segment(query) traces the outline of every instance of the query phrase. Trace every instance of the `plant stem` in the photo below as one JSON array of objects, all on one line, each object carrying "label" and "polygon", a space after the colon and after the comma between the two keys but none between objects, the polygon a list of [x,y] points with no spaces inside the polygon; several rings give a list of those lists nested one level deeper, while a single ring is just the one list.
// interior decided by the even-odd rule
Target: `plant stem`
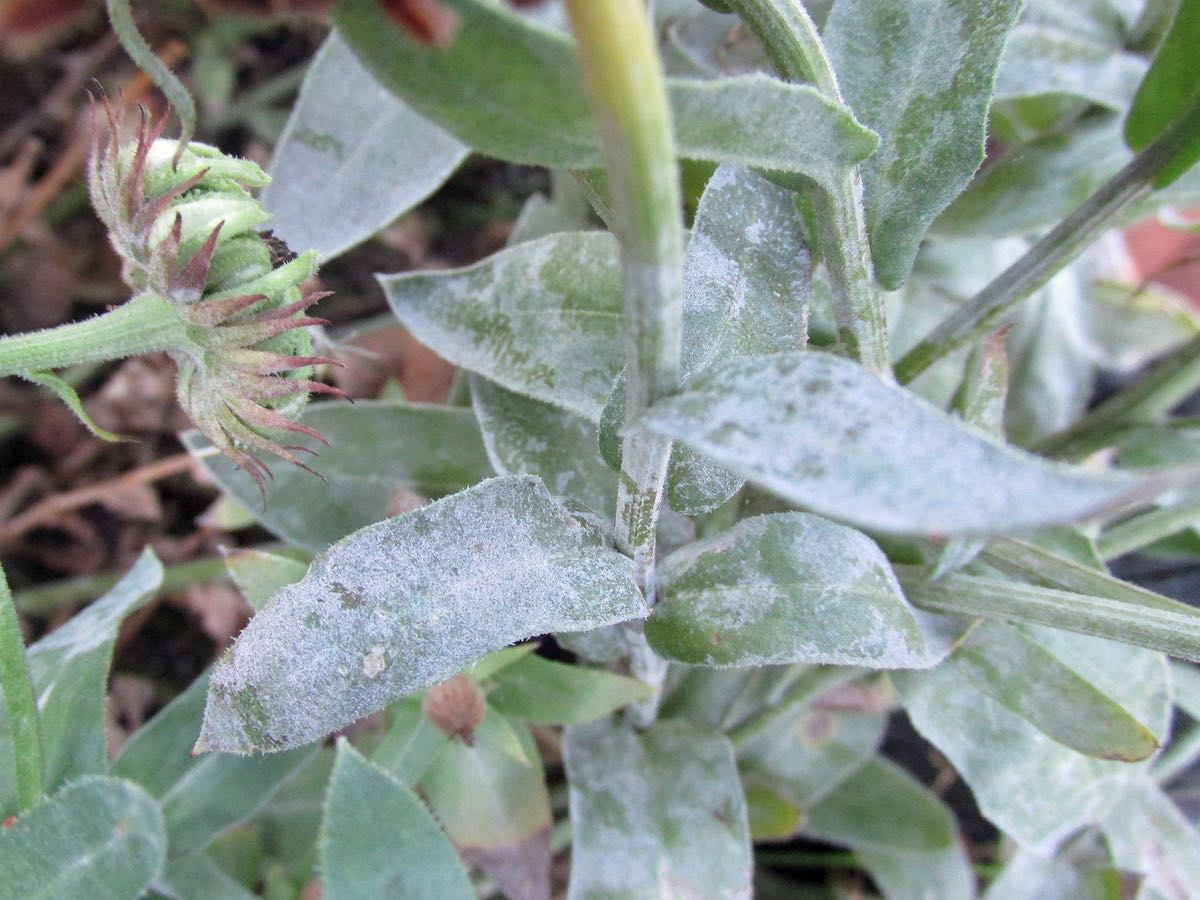
[{"label": "plant stem", "polygon": [[[620,245],[625,308],[626,426],[619,483],[616,535],[617,545],[633,559],[635,577],[650,606],[655,600],[654,568],[656,529],[671,447],[670,441],[635,426],[647,407],[679,387],[681,351],[683,230],[679,177],[665,84],[655,46],[653,31],[643,0],[568,0],[567,7],[579,50],[584,78],[598,128],[616,234]],[[660,688],[667,666],[649,647],[638,629],[630,631],[632,672]],[[657,701],[638,715],[645,725],[655,716]]]},{"label": "plant stem", "polygon": [[108,312],[77,322],[33,332],[0,338],[0,377],[14,375],[18,376],[51,370],[70,365],[108,361],[156,351],[176,349],[187,344],[186,332],[179,315],[170,302],[147,292],[138,296]]},{"label": "plant stem", "polygon": [[1132,202],[1148,192],[1153,179],[1200,127],[1200,104],[1199,100],[1149,146],[1135,157],[1079,207],[1042,238],[1026,253],[938,326],[902,358],[896,367],[896,376],[901,383],[909,383],[932,364],[992,329],[1011,308],[1047,283],[1104,232],[1111,228],[1116,217]]},{"label": "plant stem", "polygon": [[1120,426],[1151,422],[1163,416],[1200,387],[1200,335],[1172,352],[1157,363],[1136,382],[1097,406],[1068,428],[1039,442],[1034,448],[1037,452],[1064,457],[1080,457],[1106,445]]},{"label": "plant stem", "polygon": [[12,746],[19,811],[24,812],[35,806],[44,796],[41,736],[35,693],[25,654],[24,643],[15,606],[4,573],[0,569],[0,679],[7,713]]},{"label": "plant stem", "polygon": [[[856,169],[845,173],[833,173],[821,183],[813,182],[812,199],[819,248],[828,272],[837,316],[839,340],[866,368],[890,378],[887,332],[882,299],[875,284],[863,202],[863,186]],[[731,5],[760,39],[779,74],[789,81],[809,81],[831,101],[844,103],[836,77],[816,27],[800,0],[731,0]]]},{"label": "plant stem", "polygon": [[1097,547],[1102,558],[1109,560],[1140,549],[1159,540],[1170,536],[1200,521],[1200,495],[1193,494],[1183,498],[1173,505],[1160,508],[1135,516],[1113,526],[1100,535],[1097,541]]}]

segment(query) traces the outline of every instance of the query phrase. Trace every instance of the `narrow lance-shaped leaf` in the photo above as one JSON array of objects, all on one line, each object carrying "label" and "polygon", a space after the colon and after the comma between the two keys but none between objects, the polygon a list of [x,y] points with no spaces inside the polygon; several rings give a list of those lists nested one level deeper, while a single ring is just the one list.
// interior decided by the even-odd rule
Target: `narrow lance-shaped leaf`
[{"label": "narrow lance-shaped leaf", "polygon": [[949,647],[934,618],[909,606],[882,551],[864,534],[815,516],[793,513],[752,517],[710,539],[687,546],[662,560],[658,573],[659,601],[644,629],[652,646],[665,657],[699,665],[750,666],[801,662],[893,668],[925,667],[934,664]]},{"label": "narrow lance-shaped leaf", "polygon": [[0,895],[15,900],[59,900],[70,897],[86,897],[98,900],[131,900],[140,896],[163,869],[167,840],[162,814],[154,800],[138,786],[118,779],[87,777],[72,783],[0,832]]},{"label": "narrow lance-shaped leaf", "polygon": [[569,784],[573,848],[569,898],[697,896],[717,898],[750,898],[753,861],[745,803],[731,745],[721,735],[679,722],[662,722],[639,734],[622,725],[604,721],[568,729],[563,747]]},{"label": "narrow lance-shaped leaf", "polygon": [[497,478],[411,513],[359,530],[316,559],[303,581],[284,590],[253,620],[214,671],[199,747],[240,753],[281,749],[313,741],[404,694],[445,679],[475,659],[515,641],[557,630],[583,630],[645,616],[645,604],[633,581],[630,561],[609,547],[596,526],[573,515],[534,478]]},{"label": "narrow lance-shaped leaf", "polygon": [[296,249],[315,249],[326,261],[364,240],[419,203],[439,187],[467,156],[469,149],[434,124],[422,118],[375,80],[336,33],[329,37],[314,58],[276,149],[271,171],[273,181],[263,193],[263,203],[274,215],[272,229]]},{"label": "narrow lance-shaped leaf", "polygon": [[[422,114],[479,151],[510,161],[568,169],[588,169],[600,166],[600,153],[573,43],[567,35],[544,28],[500,5],[481,0],[441,0],[459,19],[454,38],[447,47],[425,47],[394,25],[375,0],[345,0],[335,7],[334,17],[342,36],[379,81]],[[677,79],[667,81],[680,156],[805,174],[820,179],[859,162],[873,152],[878,142],[874,133],[860,125],[846,107],[828,100],[810,86],[788,84],[763,75],[753,74],[711,82]]]},{"label": "narrow lance-shaped leaf", "polygon": [[[1200,103],[1200,76],[1196,69],[1196,49],[1200,44],[1200,3],[1195,0],[1181,0],[1173,22],[1136,94],[1125,125],[1125,138],[1132,149],[1141,150]],[[1155,185],[1162,188],[1175,180],[1200,159],[1200,130],[1194,128],[1191,138],[1177,149],[1171,161],[1155,178]]]},{"label": "narrow lance-shaped leaf", "polygon": [[[162,579],[162,566],[148,549],[114,588],[61,627],[32,645],[26,653],[31,677],[38,700],[43,753],[43,772],[45,787],[52,790],[75,776],[105,773],[108,764],[106,731],[105,698],[109,667],[118,628],[125,617],[150,600]],[[13,780],[12,742],[9,738],[7,713],[0,704],[0,809],[15,808],[16,789]]]},{"label": "narrow lance-shaped leaf", "polygon": [[280,466],[261,491],[252,478],[224,457],[215,454],[198,434],[190,431],[183,439],[218,484],[242,502],[267,529],[296,545],[317,553],[351,532],[428,498],[435,499],[466,488],[493,474],[471,411],[447,407],[383,401],[360,401],[356,404],[328,403],[308,407],[298,421],[321,432],[330,443],[327,447],[306,436],[297,442],[321,454],[312,464],[320,478],[290,466]]},{"label": "narrow lance-shaped leaf", "polygon": [[344,739],[339,741],[334,768],[326,798],[321,841],[322,895],[330,900],[372,900],[383,897],[403,897],[415,900],[468,900],[476,896],[461,862],[430,812],[410,789],[362,756]]},{"label": "narrow lance-shaped leaf", "polygon": [[652,694],[652,689],[641,681],[601,669],[565,665],[534,655],[522,658],[494,676],[494,686],[488,691],[488,703],[508,716],[537,723],[560,725],[583,724],[609,714]]},{"label": "narrow lance-shaped leaf", "polygon": [[985,438],[902,388],[886,384],[850,360],[816,352],[732,360],[700,375],[675,396],[657,403],[644,418],[648,427],[685,443],[789,502],[862,526],[892,533],[961,535],[1023,530],[1086,519],[1147,500],[1166,486],[1158,479],[1092,475],[1050,463]]},{"label": "narrow lance-shaped leaf", "polygon": [[858,118],[881,135],[881,148],[861,165],[868,227],[878,281],[890,290],[898,287],[909,274],[921,240],[935,217],[964,189],[983,160],[987,114],[1002,52],[1021,5],[1010,0],[841,0],[834,6],[824,34],[843,94]]}]

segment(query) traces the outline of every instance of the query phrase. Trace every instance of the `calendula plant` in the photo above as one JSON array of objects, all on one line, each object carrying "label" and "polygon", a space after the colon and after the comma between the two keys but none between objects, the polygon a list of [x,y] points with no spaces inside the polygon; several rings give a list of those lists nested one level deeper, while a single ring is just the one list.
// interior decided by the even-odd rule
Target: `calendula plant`
[{"label": "calendula plant", "polygon": [[[14,618],[0,629],[7,730],[0,735],[0,803],[19,816],[0,837],[1,896],[295,896],[316,878],[326,898],[550,897],[551,856],[569,846],[571,898],[798,896],[784,842],[800,836],[850,851],[824,861],[864,872],[887,898],[1200,896],[1200,835],[1171,792],[1200,756],[1200,611],[1111,574],[1108,562],[1132,550],[1200,557],[1196,422],[1171,412],[1200,386],[1200,316],[1173,296],[1129,282],[1096,239],[1143,215],[1200,202],[1199,2],[1028,0],[657,0],[567,0],[518,11],[491,0],[340,1],[279,144],[263,201],[283,239],[313,251],[274,267],[258,232],[267,214],[245,191],[266,181],[255,166],[145,131],[128,149],[105,137],[92,168],[93,193],[136,295],[128,305],[77,327],[0,342],[2,371],[40,380],[61,364],[165,348],[180,362],[180,396],[199,430],[184,437],[216,481],[290,547],[232,552],[228,570],[257,612],[229,652],[108,760],[101,744],[103,678],[119,621],[153,594],[162,570],[147,556],[113,591],[23,654]],[[310,366],[299,285],[316,264],[362,242],[436,190],[471,153],[551,170],[551,194],[529,199],[504,249],[466,268],[378,276],[398,321],[459,370],[451,403],[319,403],[288,414],[276,405],[320,387],[284,371]],[[881,747],[900,711],[966,785],[995,836],[966,845],[954,809]],[[270,435],[279,428],[329,439],[312,475],[284,465],[264,484],[256,450],[296,459]],[[1099,371],[1138,372],[1128,386],[1092,407]],[[377,712],[377,725],[326,740]]]}]

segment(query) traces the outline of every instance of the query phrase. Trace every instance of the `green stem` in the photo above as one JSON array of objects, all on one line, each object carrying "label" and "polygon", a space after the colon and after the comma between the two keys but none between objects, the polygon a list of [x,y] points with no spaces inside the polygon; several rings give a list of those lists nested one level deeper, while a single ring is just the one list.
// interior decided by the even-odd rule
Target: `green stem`
[{"label": "green stem", "polygon": [[1200,522],[1200,495],[1188,495],[1172,505],[1146,512],[1114,525],[1101,534],[1097,541],[1097,547],[1103,559],[1109,560],[1137,550]]},{"label": "green stem", "polygon": [[934,363],[993,329],[1011,308],[1043,286],[1102,234],[1113,226],[1115,219],[1135,200],[1149,192],[1151,183],[1160,170],[1174,159],[1180,147],[1189,141],[1200,125],[1199,101],[1148,147],[1136,156],[1078,208],[1042,238],[1026,253],[938,326],[902,358],[896,367],[896,376],[901,383],[909,383]]},{"label": "green stem", "polygon": [[181,134],[176,159],[180,155],[195,132],[196,112],[192,97],[182,83],[157,56],[138,30],[131,11],[129,0],[107,0],[107,11],[111,26],[122,46],[137,66],[145,72],[164,95],[181,122]]},{"label": "green stem", "polygon": [[[822,184],[812,183],[813,220],[817,229],[817,241],[828,272],[836,311],[840,342],[867,368],[890,378],[887,332],[882,298],[875,285],[872,260],[866,226],[861,179],[856,170],[831,176]],[[788,80],[812,82],[829,100],[844,103],[836,77],[816,27],[800,0],[731,0],[731,5],[760,39],[779,74]]]},{"label": "green stem", "polygon": [[[657,400],[678,390],[680,374],[682,317],[683,208],[669,108],[652,27],[643,0],[568,0],[567,7],[578,46],[585,83],[597,123],[615,229],[620,246],[625,303],[626,425],[619,485],[616,535],[617,545],[633,559],[635,578],[650,605],[655,601],[654,569],[656,529],[671,448],[670,441],[636,426],[641,414]],[[633,673],[660,687],[666,668],[636,628],[630,630]],[[654,707],[638,714],[643,723],[654,719]]]},{"label": "green stem", "polygon": [[793,682],[778,700],[729,732],[728,737],[737,748],[742,748],[749,742],[791,716],[822,694],[835,687],[853,680],[864,674],[866,670],[847,666],[814,666]]},{"label": "green stem", "polygon": [[186,334],[180,316],[170,302],[153,294],[141,294],[109,312],[81,321],[34,332],[0,338],[0,377],[12,375],[20,376],[47,371],[71,365],[109,361],[156,351],[170,350],[186,345]]},{"label": "green stem", "polygon": [[2,687],[12,745],[19,810],[23,813],[38,804],[44,795],[41,736],[35,693],[26,658],[24,645],[16,610],[4,573],[0,569],[0,687]]},{"label": "green stem", "polygon": [[1156,364],[1136,382],[1094,408],[1067,429],[1044,439],[1034,447],[1035,451],[1051,455],[1079,458],[1110,443],[1115,431],[1122,426],[1150,422],[1162,417],[1200,387],[1200,335],[1172,352]]}]

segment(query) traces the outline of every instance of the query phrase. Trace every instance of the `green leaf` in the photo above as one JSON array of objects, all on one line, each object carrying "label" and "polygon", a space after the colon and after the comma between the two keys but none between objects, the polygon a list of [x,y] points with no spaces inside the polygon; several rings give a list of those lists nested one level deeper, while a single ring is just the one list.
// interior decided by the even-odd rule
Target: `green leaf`
[{"label": "green leaf", "polygon": [[858,118],[881,136],[880,149],[861,165],[868,227],[877,279],[886,288],[895,289],[907,278],[924,234],[937,215],[967,186],[983,159],[987,114],[1005,41],[1016,20],[1021,4],[1003,0],[843,0],[835,5],[826,26],[825,39],[844,96]]},{"label": "green leaf", "polygon": [[425,508],[360,530],[318,557],[301,583],[288,587],[254,618],[213,673],[200,748],[242,753],[282,749],[316,740],[402,695],[445,679],[485,653],[532,636],[559,630],[582,630],[645,616],[645,604],[633,581],[632,562],[607,546],[595,527],[570,513],[533,477],[509,477],[490,480]]},{"label": "green leaf", "polygon": [[676,721],[659,723],[639,733],[609,720],[567,729],[563,750],[570,789],[570,813],[573,843],[570,898],[634,898],[672,896],[726,898],[750,896],[753,863],[746,806],[730,743],[719,734]]},{"label": "green leaf", "polygon": [[424,344],[457,365],[488,378],[507,389],[575,413],[591,422],[597,422],[611,385],[623,363],[622,324],[623,297],[615,238],[605,232],[560,233],[520,244],[463,269],[379,277],[396,317]]},{"label": "green leaf", "polygon": [[197,853],[174,861],[168,866],[156,885],[157,889],[173,897],[189,900],[252,900],[257,896],[246,889],[226,873],[210,857]]},{"label": "green leaf", "polygon": [[1002,100],[1060,94],[1082,99],[1116,111],[1125,109],[1133,97],[1146,69],[1146,63],[1139,56],[1122,51],[1119,46],[1082,31],[1050,25],[1022,22],[1011,32],[997,77],[995,99]]},{"label": "green leaf", "polygon": [[[543,28],[500,5],[481,0],[443,0],[459,19],[455,37],[448,47],[426,47],[397,27],[374,0],[343,0],[333,14],[341,35],[378,80],[417,111],[479,151],[508,161],[570,169],[590,169],[601,165],[599,148],[572,40],[567,35]],[[683,157],[728,162],[824,178],[835,169],[853,166],[873,152],[878,138],[856,122],[847,108],[828,100],[813,88],[753,74],[715,81],[668,80],[678,153]]]},{"label": "green leaf", "polygon": [[403,698],[390,706],[388,712],[391,722],[386,734],[371,754],[371,761],[384,769],[406,785],[412,786],[416,784],[446,744],[449,738],[431,723],[424,713],[421,695]]},{"label": "green leaf", "polygon": [[115,778],[85,777],[70,784],[0,832],[0,897],[4,900],[58,900],[77,897],[93,900],[137,900],[163,869],[167,841],[162,815],[155,801],[138,786]]},{"label": "green leaf", "polygon": [[318,552],[356,529],[390,516],[395,506],[410,507],[414,494],[435,499],[468,487],[493,474],[470,410],[386,401],[360,401],[355,404],[329,403],[310,405],[298,419],[321,432],[331,442],[328,448],[302,435],[296,442],[321,452],[312,465],[325,480],[291,466],[280,465],[264,486],[265,502],[254,479],[192,431],[185,435],[185,444],[196,454],[217,483],[255,512],[263,526],[293,544]]},{"label": "green leaf", "polygon": [[[1181,0],[1171,26],[1135,96],[1125,124],[1125,136],[1129,146],[1135,150],[1144,149],[1200,101],[1200,77],[1196,69],[1196,49],[1200,44],[1200,3],[1195,0]],[[1176,151],[1171,162],[1158,173],[1154,182],[1157,187],[1163,187],[1174,181],[1200,159],[1200,134],[1195,133]]]},{"label": "green leaf", "polygon": [[285,129],[276,146],[271,170],[272,182],[263,193],[262,202],[274,216],[272,229],[296,250],[314,249],[327,261],[371,236],[433,193],[466,158],[469,149],[434,124],[422,118],[375,80],[336,32],[327,39],[311,63]]},{"label": "green leaf", "polygon": [[1150,757],[1160,746],[1153,732],[1110,697],[1062,661],[1025,629],[987,620],[971,630],[955,652],[955,666],[977,688],[1010,711],[1016,713],[1055,740],[1086,755],[1106,759],[1134,761]]},{"label": "green leaf", "polygon": [[545,897],[549,893],[551,808],[543,767],[531,734],[523,723],[511,722],[490,707],[468,746],[460,740],[450,740],[422,778],[421,787],[452,842],[469,862],[479,866],[494,878],[505,895],[519,897]]},{"label": "green leaf", "polygon": [[951,810],[934,794],[893,763],[880,758],[865,764],[807,812],[802,829],[805,834],[850,847],[886,897],[970,897],[974,895],[974,876]]},{"label": "green leaf", "polygon": [[210,678],[202,676],[130,738],[113,764],[112,773],[138,783],[158,799],[167,824],[170,858],[175,859],[204,849],[221,833],[247,820],[265,806],[286,781],[311,760],[316,748],[307,748],[268,757],[242,757],[220,754],[197,757],[191,753],[201,721]]},{"label": "green leaf", "polygon": [[965,238],[993,238],[1034,234],[1054,225],[1082,203],[1131,158],[1120,137],[1121,121],[1116,114],[1093,115],[1067,128],[1015,147],[984,168],[932,226],[934,234]]},{"label": "green leaf", "polygon": [[469,900],[476,896],[464,869],[433,817],[411,790],[363,757],[344,738],[339,741],[337,756],[326,800],[321,842],[322,895],[330,900],[373,900],[384,897],[402,897],[417,900]]},{"label": "green leaf", "polygon": [[[147,550],[111,591],[28,648],[27,659],[34,690],[38,698],[44,786],[51,791],[76,776],[106,773],[108,766],[105,702],[110,662],[118,629],[124,618],[150,600],[162,580],[162,566],[152,552]],[[0,809],[16,809],[16,791],[7,712],[0,705]]]},{"label": "green leaf", "polygon": [[244,597],[257,614],[284,586],[300,581],[308,569],[308,561],[292,556],[259,550],[254,548],[240,548],[226,552],[225,557],[226,568]]},{"label": "green leaf", "polygon": [[[1045,852],[1078,827],[1101,820],[1117,800],[1117,788],[1146,765],[1096,760],[1064,746],[975,687],[953,654],[937,668],[919,672],[898,672],[892,676],[902,696],[906,710],[915,728],[948,758],[970,787],[983,815],[1021,844]],[[1147,725],[1158,740],[1164,739],[1170,712],[1164,659],[1161,655],[1097,639],[1044,629],[1038,638],[1065,663],[1119,704],[1138,721]]]},{"label": "green leaf", "polygon": [[884,383],[851,360],[814,352],[732,360],[698,376],[680,393],[653,406],[643,421],[653,430],[683,442],[772,493],[815,512],[885,532],[952,535],[993,533],[1044,527],[1097,516],[1151,497],[1153,482],[1114,476],[1096,476],[1050,463],[992,441],[897,386]]},{"label": "green leaf", "polygon": [[1200,832],[1151,779],[1135,779],[1125,786],[1101,826],[1117,867],[1145,875],[1138,897],[1190,897],[1200,894]]},{"label": "green leaf", "polygon": [[492,466],[503,475],[534,475],[542,479],[556,495],[573,499],[609,517],[616,514],[617,475],[599,455],[596,426],[585,419],[540,401],[514,393],[481,376],[471,375],[472,403]]},{"label": "green leaf", "polygon": [[507,716],[542,724],[561,725],[582,724],[607,715],[653,694],[652,688],[638,680],[603,670],[567,665],[531,655],[523,658],[494,676],[494,686],[488,691],[488,703]]},{"label": "green leaf", "polygon": [[105,441],[117,442],[129,439],[102,428],[87,411],[75,388],[64,379],[50,372],[33,372],[22,374],[23,378],[50,390],[73,412],[81,423],[95,436]]},{"label": "green leaf", "polygon": [[645,626],[646,638],[660,655],[691,664],[726,666],[753,666],[802,662],[892,668],[923,667],[934,664],[947,649],[944,640],[928,633],[936,627],[931,618],[909,606],[883,552],[862,533],[809,514],[788,513],[753,517],[709,539],[686,546],[663,559],[657,573],[659,600]]}]

